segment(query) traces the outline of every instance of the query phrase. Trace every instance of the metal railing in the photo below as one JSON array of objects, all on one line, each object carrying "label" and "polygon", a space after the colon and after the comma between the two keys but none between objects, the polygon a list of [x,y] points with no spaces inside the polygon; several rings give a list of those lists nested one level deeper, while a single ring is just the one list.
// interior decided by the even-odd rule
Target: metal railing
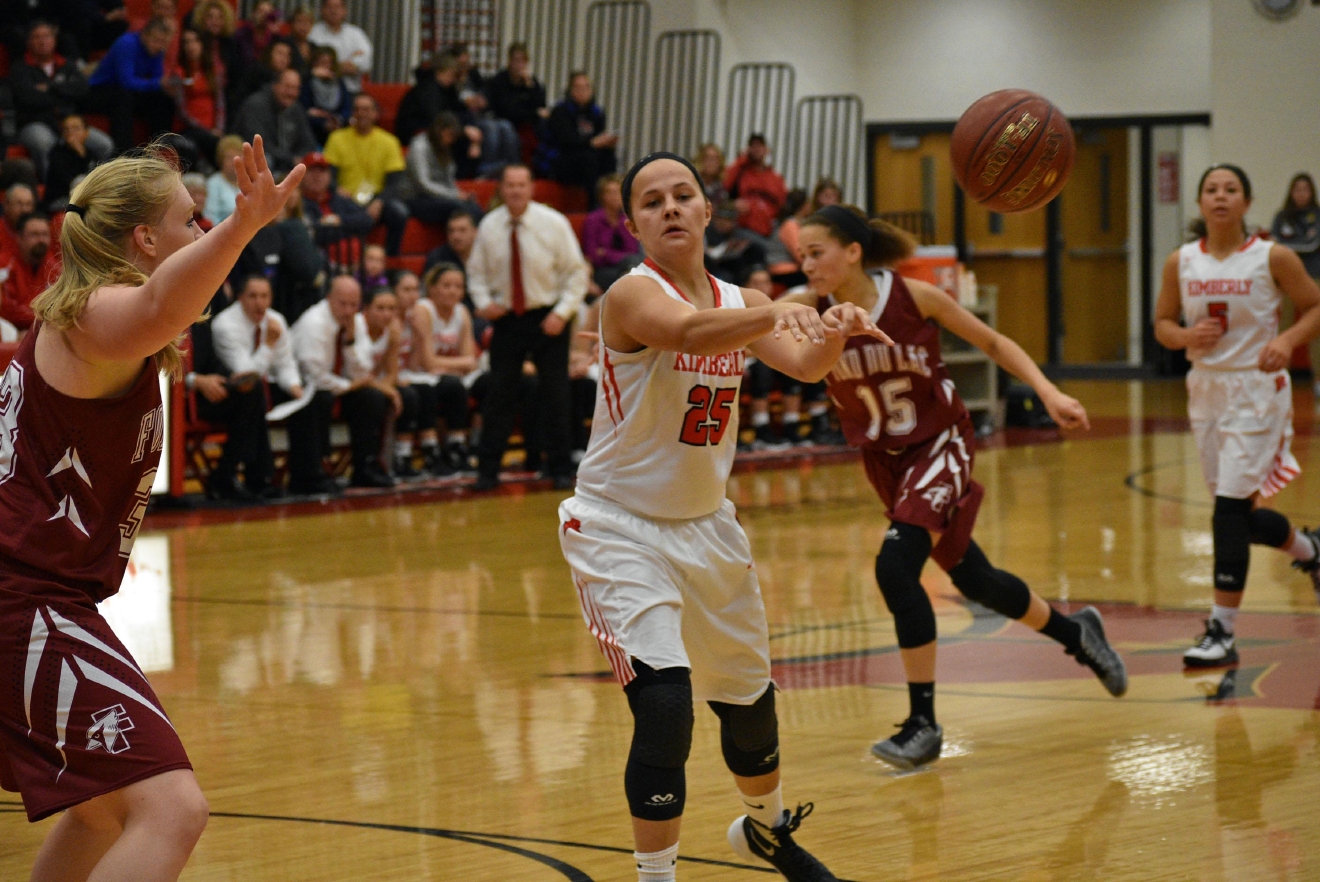
[{"label": "metal railing", "polygon": [[755,132],[764,135],[781,171],[789,157],[790,146],[789,141],[794,106],[795,72],[793,66],[785,63],[742,63],[730,68],[724,109],[725,125],[723,146],[727,156],[734,156],[745,147],[747,138]]},{"label": "metal railing", "polygon": [[692,155],[700,145],[715,138],[719,81],[718,77],[721,40],[717,32],[709,30],[664,31],[657,40],[654,74],[649,85],[649,113],[651,120],[648,150],[669,150],[685,155]]},{"label": "metal railing", "polygon": [[781,169],[788,179],[810,191],[819,177],[829,177],[839,181],[843,187],[845,201],[861,205],[865,196],[864,166],[865,132],[861,99],[855,95],[806,96],[798,101],[793,125],[790,175],[787,167]]},{"label": "metal railing", "polygon": [[[366,0],[348,0],[348,20],[365,31],[373,42],[373,62],[370,79],[380,82],[412,82],[412,70],[417,64],[422,41],[420,29],[422,0],[385,0],[381,2]],[[286,19],[301,6],[309,6],[315,13],[319,12],[319,4],[308,0],[272,0]],[[238,7],[239,17],[247,17],[256,0],[240,0]],[[490,4],[496,0],[484,0]]]},{"label": "metal railing", "polygon": [[617,153],[620,166],[625,168],[646,152],[646,74],[650,41],[651,9],[647,0],[599,0],[590,4],[586,13],[583,67],[591,77],[596,90],[596,101],[606,111],[608,127],[620,135]]}]

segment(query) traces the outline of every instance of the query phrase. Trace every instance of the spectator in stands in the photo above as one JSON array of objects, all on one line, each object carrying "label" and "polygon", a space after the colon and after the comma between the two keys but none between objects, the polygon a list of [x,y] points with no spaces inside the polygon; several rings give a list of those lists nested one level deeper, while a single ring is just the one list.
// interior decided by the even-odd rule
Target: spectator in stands
[{"label": "spectator in stands", "polygon": [[769,150],[763,135],[754,134],[749,137],[746,150],[726,169],[723,184],[729,195],[734,201],[739,213],[738,224],[764,238],[770,234],[788,192],[783,179],[768,163]]},{"label": "spectator in stands", "polygon": [[199,154],[209,159],[216,156],[218,143],[226,130],[225,69],[216,66],[214,54],[205,51],[201,35],[193,29],[186,29],[180,36],[177,62],[169,67],[164,86],[175,102],[178,132],[193,144]]},{"label": "spectator in stands", "polygon": [[621,176],[609,175],[601,178],[597,186],[597,197],[600,207],[586,216],[582,233],[583,251],[593,270],[590,297],[597,297],[606,290],[619,278],[639,263],[642,257],[640,245],[626,227],[621,191]]},{"label": "spectator in stands", "polygon": [[426,256],[425,271],[440,263],[453,263],[465,269],[471,253],[477,232],[478,215],[464,207],[455,210],[450,216],[446,224],[446,242],[431,251]]},{"label": "spectator in stands", "polygon": [[[780,449],[788,447],[799,440],[802,382],[773,369],[755,358],[749,358],[746,365],[747,388],[751,395],[750,424],[754,431],[754,437],[750,445],[739,444],[741,449]],[[741,285],[760,291],[774,300],[774,289],[770,272],[765,266],[757,265],[752,267]],[[780,428],[772,425],[769,404],[770,392],[780,390],[783,409]]]},{"label": "spectator in stands", "polygon": [[[239,83],[234,83],[229,93],[229,101],[234,106],[240,106],[248,97],[275,82],[285,70],[296,69],[293,64],[294,49],[286,42],[275,42],[270,44],[260,57],[253,63],[243,62],[245,70]],[[306,78],[301,80],[305,89]]]},{"label": "spectator in stands", "polygon": [[724,186],[725,157],[721,148],[713,143],[706,143],[700,147],[693,161],[699,171],[702,185],[708,202],[713,206],[720,205],[728,199],[728,193]]},{"label": "spectator in stands", "polygon": [[54,145],[48,156],[44,195],[46,210],[52,212],[63,211],[66,207],[74,178],[85,175],[103,159],[93,155],[88,146],[89,129],[82,116],[72,113],[63,118],[60,124],[61,140]]},{"label": "spectator in stands", "polygon": [[[56,29],[49,23],[38,20],[29,25],[25,54],[10,65],[10,76],[19,143],[25,147],[34,164],[38,177],[45,180],[48,156],[56,144],[60,120],[75,110],[78,103],[88,92],[88,84],[76,61],[56,54]],[[98,160],[105,160],[113,151],[114,145],[108,135],[98,131],[86,138],[88,151]]]},{"label": "spectator in stands", "polygon": [[[466,379],[476,370],[478,361],[470,314],[462,302],[466,288],[465,274],[457,264],[444,263],[431,268],[423,277],[426,296],[417,302],[411,311],[410,336],[412,340],[410,374],[417,383],[422,406],[421,416],[426,418],[429,405],[429,422],[424,419],[418,421],[419,442],[427,470],[439,477],[468,469],[467,436],[470,420]],[[437,418],[445,423],[445,445],[440,447]],[[396,449],[396,456],[411,451]]]},{"label": "spectator in stands", "polygon": [[84,57],[88,50],[75,38],[75,29],[67,27],[82,11],[82,0],[11,0],[0,3],[0,39],[7,48],[11,59],[20,57],[25,49],[25,42],[32,24],[38,21],[47,22],[55,26],[59,53],[70,60]]},{"label": "spectator in stands", "polygon": [[386,229],[386,252],[392,256],[398,254],[408,217],[408,209],[397,193],[407,172],[401,146],[395,136],[376,126],[380,111],[372,95],[362,93],[354,97],[351,125],[333,132],[325,145],[324,158],[336,169],[338,189],[362,205],[375,224],[383,224]]},{"label": "spectator in stands", "polygon": [[[271,308],[272,292],[270,281],[260,274],[243,279],[237,300],[212,319],[212,337],[216,355],[227,374],[228,396],[215,405],[204,398],[198,401],[199,414],[208,421],[223,424],[228,432],[223,452],[207,484],[208,494],[217,498],[244,501],[281,495],[272,484],[274,465],[265,415],[267,410],[267,383],[272,404],[302,397],[303,389],[288,323],[279,312]],[[245,481],[239,484],[236,471],[241,465]]]},{"label": "spectator in stands", "polygon": [[766,264],[766,249],[759,237],[738,225],[739,211],[734,201],[727,201],[714,209],[711,222],[706,231],[706,266],[709,272],[717,278],[736,284],[748,275],[752,267]]},{"label": "spectator in stands", "polygon": [[486,96],[490,109],[496,116],[509,121],[518,131],[524,145],[534,141],[534,134],[541,121],[549,116],[544,86],[531,73],[529,52],[526,43],[514,42],[508,49],[508,66],[494,75],[486,84]]},{"label": "spectator in stands", "polygon": [[779,224],[775,237],[787,252],[788,259],[797,264],[801,263],[799,239],[801,221],[824,206],[841,204],[842,198],[842,189],[840,184],[832,179],[823,177],[817,181],[809,200],[803,190],[796,188],[788,193],[781,214],[782,219]]},{"label": "spectator in stands", "polygon": [[301,185],[303,219],[311,230],[316,244],[326,254],[330,272],[335,275],[355,272],[360,268],[363,240],[373,226],[372,219],[355,201],[337,192],[332,185],[331,167],[320,152],[312,152],[301,158],[307,170]]},{"label": "spectator in stands", "polygon": [[170,19],[152,18],[140,32],[125,34],[117,39],[90,77],[86,106],[94,112],[105,112],[110,118],[110,134],[116,150],[123,153],[136,145],[134,126],[137,121],[144,124],[148,140],[171,130],[175,107],[173,100],[163,90],[165,52],[174,36],[176,24]]},{"label": "spectator in stands", "polygon": [[485,92],[486,82],[473,63],[468,45],[461,42],[450,45],[449,53],[456,61],[456,83],[460,98],[475,124],[482,134],[482,151],[485,174],[489,175],[495,167],[520,160],[521,144],[517,130],[511,122],[496,115],[492,110]]},{"label": "spectator in stands", "polygon": [[359,487],[392,487],[395,481],[381,468],[378,459],[383,431],[391,406],[389,398],[373,385],[371,344],[364,317],[360,314],[361,292],[356,280],[346,275],[333,278],[326,298],[306,311],[294,324],[291,333],[302,379],[315,392],[310,404],[288,417],[290,492],[297,494],[336,493],[338,486],[326,476],[323,465],[335,399],[340,401],[342,415],[349,426],[353,468],[352,485]]},{"label": "spectator in stands", "polygon": [[547,467],[557,489],[572,486],[570,418],[571,405],[567,371],[569,336],[564,330],[578,312],[587,288],[588,268],[569,220],[552,208],[532,201],[532,173],[526,166],[514,165],[505,168],[499,185],[503,204],[482,219],[468,264],[469,290],[479,313],[494,324],[490,348],[492,382],[483,407],[483,428],[477,489],[490,489],[498,484],[498,475],[510,432],[523,362],[529,358],[535,365],[545,410]]},{"label": "spectator in stands", "polygon": [[406,161],[407,176],[400,190],[411,216],[425,223],[443,225],[455,210],[462,208],[480,217],[480,209],[474,199],[457,188],[457,164],[452,150],[458,145],[462,132],[458,119],[451,113],[441,112],[428,130],[415,136],[409,145]]},{"label": "spectator in stands", "polygon": [[3,219],[0,223],[0,256],[12,256],[18,253],[19,249],[20,230],[19,223],[22,218],[36,210],[36,201],[35,190],[25,184],[14,184],[6,188]]},{"label": "spectator in stands", "polygon": [[210,175],[207,181],[207,198],[203,215],[213,224],[219,223],[233,213],[239,191],[234,159],[242,155],[243,139],[236,135],[227,135],[218,140],[214,154],[217,171]]},{"label": "spectator in stands", "polygon": [[232,277],[240,280],[249,275],[262,275],[272,282],[274,307],[290,322],[296,321],[304,311],[322,298],[325,282],[328,276],[326,258],[313,240],[311,232],[302,220],[302,195],[295,190],[279,215],[252,239],[241,254]]},{"label": "spectator in stands", "polygon": [[[35,190],[41,183],[35,171],[35,167],[29,159],[20,157],[5,157],[0,163],[0,189],[6,189],[16,183],[21,183]],[[0,148],[4,148],[4,141],[0,136]]]},{"label": "spectator in stands", "polygon": [[287,174],[296,164],[296,157],[316,150],[317,144],[309,124],[306,111],[298,101],[301,85],[300,75],[294,70],[290,69],[283,72],[275,82],[247,98],[240,109],[236,122],[237,133],[248,143],[259,133],[263,139],[265,152],[272,170],[279,174]]},{"label": "spectator in stands", "polygon": [[[335,51],[329,47],[316,47],[313,52],[309,74],[304,83],[300,100],[307,110],[312,129],[318,141],[324,144],[331,133],[345,126],[352,112],[353,94],[339,74]],[[294,51],[286,44],[280,44],[289,52]]]},{"label": "spectator in stands", "polygon": [[234,35],[237,23],[233,6],[226,0],[202,0],[195,5],[189,18],[191,28],[198,33],[206,54],[210,56],[212,69],[225,83],[225,98],[230,107],[239,107],[246,96],[244,90],[246,77],[244,60]]},{"label": "spectator in stands", "polygon": [[382,245],[366,245],[363,253],[361,270],[355,276],[364,292],[371,292],[382,287],[387,288],[392,287],[387,266],[387,255]]},{"label": "spectator in stands", "polygon": [[282,20],[281,13],[270,0],[259,0],[253,6],[247,19],[239,23],[234,34],[239,59],[246,65],[252,64],[265,55],[272,44],[282,41]]},{"label": "spectator in stands", "polygon": [[613,173],[617,168],[616,148],[619,136],[607,129],[605,111],[595,102],[592,84],[586,72],[576,71],[570,74],[569,86],[564,100],[558,103],[551,112],[541,152],[551,177],[562,183],[583,188],[594,203],[596,196],[596,182],[601,176]]},{"label": "spectator in stands", "polygon": [[29,212],[21,217],[15,226],[18,233],[17,250],[9,260],[7,268],[0,270],[3,303],[0,307],[0,315],[24,332],[31,327],[34,321],[30,302],[47,287],[59,270],[59,262],[52,248],[49,220],[43,213]]},{"label": "spectator in stands", "polygon": [[337,54],[341,74],[352,91],[361,92],[362,76],[370,74],[373,57],[373,46],[371,40],[361,28],[347,22],[347,6],[345,0],[322,0],[320,21],[315,24],[307,36],[311,43],[334,48]]},{"label": "spectator in stands", "polygon": [[461,99],[457,86],[457,63],[451,54],[437,57],[432,71],[419,68],[416,83],[404,96],[399,105],[394,128],[400,140],[410,142],[418,135],[427,133],[441,113],[449,113],[456,117],[462,127],[460,133],[450,152],[457,167],[458,178],[475,178],[483,167],[483,149],[485,145],[485,135]]},{"label": "spectator in stands", "polygon": [[315,23],[315,16],[307,6],[300,6],[290,15],[288,34],[285,40],[293,49],[293,66],[305,77],[310,75],[310,64],[314,47],[309,38]]},{"label": "spectator in stands", "polygon": [[210,220],[205,217],[205,207],[208,196],[206,176],[198,172],[188,172],[182,176],[182,182],[193,201],[193,221],[205,232],[209,232],[214,226]]}]

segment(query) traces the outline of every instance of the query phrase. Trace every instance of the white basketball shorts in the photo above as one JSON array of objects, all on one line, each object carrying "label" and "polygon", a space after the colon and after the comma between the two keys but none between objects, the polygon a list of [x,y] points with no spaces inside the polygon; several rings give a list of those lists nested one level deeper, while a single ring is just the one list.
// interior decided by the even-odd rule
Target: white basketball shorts
[{"label": "white basketball shorts", "polygon": [[650,519],[580,491],[559,506],[561,547],[571,569],[584,619],[622,686],[636,677],[630,660],[637,659],[654,668],[689,667],[695,699],[749,705],[762,695],[771,680],[767,620],[747,537],[735,517],[733,504],[728,500],[713,514],[686,520]]},{"label": "white basketball shorts", "polygon": [[1258,491],[1264,499],[1275,495],[1302,471],[1290,448],[1293,436],[1291,388],[1288,371],[1266,373],[1256,370],[1217,371],[1194,368],[1187,375],[1189,417],[1198,448],[1203,474],[1212,495],[1245,500]]}]

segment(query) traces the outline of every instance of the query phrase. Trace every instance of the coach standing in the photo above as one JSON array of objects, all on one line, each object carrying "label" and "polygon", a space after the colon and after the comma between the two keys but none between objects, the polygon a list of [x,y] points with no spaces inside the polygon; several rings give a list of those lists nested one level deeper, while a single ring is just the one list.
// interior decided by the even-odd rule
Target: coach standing
[{"label": "coach standing", "polygon": [[558,211],[532,200],[532,175],[526,165],[507,165],[500,178],[500,193],[503,204],[483,218],[467,265],[469,292],[479,315],[494,323],[490,345],[491,383],[483,405],[483,430],[479,450],[479,472],[475,490],[495,488],[517,405],[519,380],[524,361],[530,359],[537,369],[549,472],[557,489],[572,487],[571,438],[571,399],[567,369],[570,338],[567,329],[582,303],[588,283],[588,268],[569,220]]}]

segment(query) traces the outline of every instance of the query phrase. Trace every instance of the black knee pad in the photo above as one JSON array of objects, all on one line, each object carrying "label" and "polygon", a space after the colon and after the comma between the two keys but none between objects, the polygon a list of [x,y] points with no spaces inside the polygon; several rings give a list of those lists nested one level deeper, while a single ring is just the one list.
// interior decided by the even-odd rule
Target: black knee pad
[{"label": "black knee pad", "polygon": [[1020,619],[1026,614],[1030,606],[1031,592],[1024,582],[1014,574],[993,567],[977,544],[972,540],[962,561],[948,572],[954,584],[967,598],[1011,619]]},{"label": "black knee pad", "polygon": [[646,820],[662,821],[680,817],[685,801],[685,765],[690,751],[693,725],[693,703],[690,674],[687,668],[654,669],[635,658],[632,664],[637,676],[625,689],[635,722],[633,737],[625,774],[625,789],[632,816]]},{"label": "black knee pad", "polygon": [[721,720],[721,746],[726,765],[733,774],[744,777],[755,777],[773,772],[779,765],[779,743],[774,693],[775,689],[772,683],[752,705],[743,706],[713,701],[707,703]]},{"label": "black knee pad", "polygon": [[1280,548],[1288,543],[1292,535],[1291,525],[1287,517],[1274,510],[1262,508],[1252,511],[1248,519],[1250,543]]},{"label": "black knee pad", "polygon": [[914,648],[925,645],[936,639],[936,626],[934,613],[930,600],[920,582],[920,574],[932,547],[930,534],[925,529],[908,524],[894,522],[887,533],[875,563],[875,574],[880,590],[888,608],[894,616],[898,643],[901,648]]},{"label": "black knee pad", "polygon": [[1249,563],[1252,504],[1250,499],[1236,499],[1216,496],[1212,521],[1212,531],[1214,546],[1214,589],[1238,593],[1244,589]]}]

